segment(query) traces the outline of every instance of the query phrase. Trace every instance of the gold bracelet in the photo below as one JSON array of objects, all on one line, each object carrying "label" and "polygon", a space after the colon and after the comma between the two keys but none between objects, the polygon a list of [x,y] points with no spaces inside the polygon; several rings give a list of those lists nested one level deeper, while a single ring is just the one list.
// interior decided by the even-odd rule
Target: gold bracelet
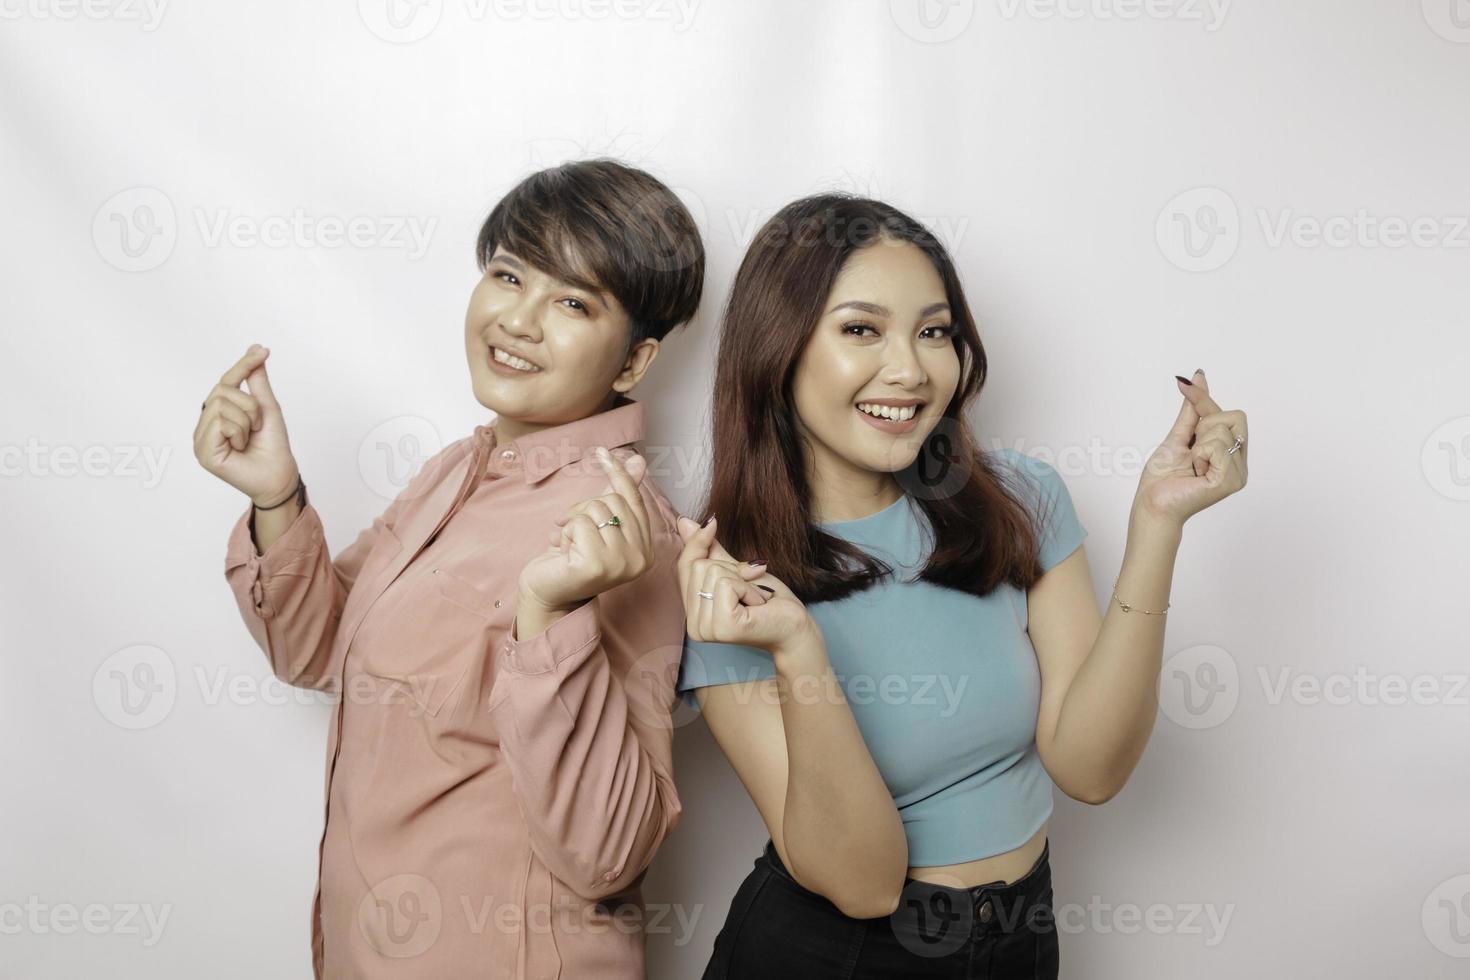
[{"label": "gold bracelet", "polygon": [[1137,611],[1152,615],[1165,615],[1170,605],[1166,603],[1164,611],[1152,611],[1137,609],[1133,606],[1122,601],[1117,595],[1116,587],[1117,581],[1115,578],[1115,583],[1112,595],[1112,598],[1117,601],[1120,607],[1126,612]]}]

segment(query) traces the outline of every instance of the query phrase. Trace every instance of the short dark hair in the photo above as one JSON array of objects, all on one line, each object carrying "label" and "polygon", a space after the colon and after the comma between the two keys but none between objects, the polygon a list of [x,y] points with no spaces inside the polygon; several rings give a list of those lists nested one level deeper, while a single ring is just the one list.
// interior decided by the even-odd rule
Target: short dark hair
[{"label": "short dark hair", "polygon": [[666,185],[646,172],[606,157],[572,162],[533,173],[519,182],[496,204],[480,230],[476,248],[478,266],[483,273],[499,245],[544,272],[587,289],[610,291],[631,318],[630,347],[645,338],[663,339],[670,330],[693,319],[703,290],[705,255],[698,229],[688,209]]}]

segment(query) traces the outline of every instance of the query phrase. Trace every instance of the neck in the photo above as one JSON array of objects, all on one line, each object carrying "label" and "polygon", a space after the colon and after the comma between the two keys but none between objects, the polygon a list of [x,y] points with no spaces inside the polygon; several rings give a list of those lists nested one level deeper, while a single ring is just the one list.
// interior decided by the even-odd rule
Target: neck
[{"label": "neck", "polygon": [[811,518],[814,522],[831,523],[860,519],[876,513],[893,504],[905,494],[893,473],[876,472],[858,467],[824,452],[817,455],[808,453],[807,482],[811,495]]},{"label": "neck", "polygon": [[[542,422],[517,418],[505,415],[497,415],[493,425],[498,443],[506,443],[554,426],[566,424],[575,420],[571,419],[555,422]],[[625,402],[625,396],[621,393],[612,389],[597,408],[583,417],[590,417],[620,406]]]}]

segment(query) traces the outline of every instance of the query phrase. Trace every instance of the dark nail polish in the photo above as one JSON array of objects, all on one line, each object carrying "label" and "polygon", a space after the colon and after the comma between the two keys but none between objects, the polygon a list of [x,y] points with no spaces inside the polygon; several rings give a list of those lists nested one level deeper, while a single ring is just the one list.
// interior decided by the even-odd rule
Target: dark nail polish
[{"label": "dark nail polish", "polygon": [[774,595],[776,591],[772,588],[757,583],[757,587],[770,594]]},{"label": "dark nail polish", "polygon": [[753,559],[747,561],[746,564],[753,566],[763,566],[767,564],[767,560],[763,559]]},{"label": "dark nail polish", "polygon": [[1176,379],[1186,385],[1192,386],[1193,383],[1189,380],[1181,376],[1175,375]]}]

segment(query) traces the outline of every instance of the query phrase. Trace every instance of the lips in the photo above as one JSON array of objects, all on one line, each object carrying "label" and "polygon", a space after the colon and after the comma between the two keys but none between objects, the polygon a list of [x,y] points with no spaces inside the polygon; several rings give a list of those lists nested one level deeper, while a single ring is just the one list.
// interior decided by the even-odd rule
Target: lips
[{"label": "lips", "polygon": [[923,405],[914,406],[914,415],[908,419],[902,421],[874,416],[854,405],[854,412],[866,423],[888,434],[905,434],[913,431],[918,427],[920,420],[920,411]]},{"label": "lips", "polygon": [[856,403],[857,410],[871,416],[900,422],[907,421],[915,416],[922,410],[924,402],[915,400],[888,400],[862,400]]},{"label": "lips", "polygon": [[[541,366],[530,360],[506,348],[489,345],[488,359],[492,367],[522,374],[534,374],[542,370]],[[497,359],[497,352],[504,356],[506,360]]]}]

